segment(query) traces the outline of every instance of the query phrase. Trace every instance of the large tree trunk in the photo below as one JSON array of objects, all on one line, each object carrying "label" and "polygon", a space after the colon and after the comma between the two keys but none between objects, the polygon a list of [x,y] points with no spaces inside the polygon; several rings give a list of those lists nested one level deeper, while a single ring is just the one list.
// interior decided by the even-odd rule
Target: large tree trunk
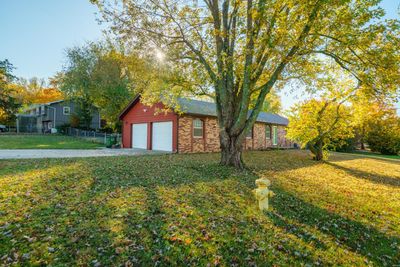
[{"label": "large tree trunk", "polygon": [[317,146],[316,148],[316,152],[314,156],[314,158],[316,161],[320,161],[323,160],[323,151],[322,146]]},{"label": "large tree trunk", "polygon": [[323,145],[322,141],[318,141],[314,144],[311,144],[310,142],[309,146],[310,150],[314,156],[313,157],[314,160],[319,161],[323,160]]},{"label": "large tree trunk", "polygon": [[360,141],[361,145],[361,149],[364,150],[365,150],[365,143],[364,139],[365,135],[365,129],[363,126],[362,128]]},{"label": "large tree trunk", "polygon": [[361,150],[365,150],[365,146],[364,141],[362,138],[360,142],[361,142]]},{"label": "large tree trunk", "polygon": [[233,136],[231,136],[225,132],[221,132],[220,135],[221,158],[221,165],[228,166],[232,166],[236,168],[242,169],[244,168],[244,164],[242,158],[242,138]]}]

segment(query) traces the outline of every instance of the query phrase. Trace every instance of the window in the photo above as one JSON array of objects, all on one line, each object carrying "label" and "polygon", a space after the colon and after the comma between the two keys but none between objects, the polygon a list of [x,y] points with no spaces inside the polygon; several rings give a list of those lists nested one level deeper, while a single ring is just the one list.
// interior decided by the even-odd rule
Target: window
[{"label": "window", "polygon": [[200,138],[204,137],[203,136],[203,121],[199,119],[194,119],[193,122],[193,137]]},{"label": "window", "polygon": [[45,113],[45,106],[41,106],[41,115],[44,115]]},{"label": "window", "polygon": [[253,128],[254,127],[250,128],[251,129],[247,132],[246,137],[247,138],[251,138],[249,139],[253,138]]},{"label": "window", "polygon": [[273,126],[273,145],[278,145],[278,128],[277,126]]},{"label": "window", "polygon": [[66,115],[70,115],[70,107],[63,107],[63,114]]},{"label": "window", "polygon": [[265,133],[266,139],[271,139],[271,126],[270,125],[266,125]]}]

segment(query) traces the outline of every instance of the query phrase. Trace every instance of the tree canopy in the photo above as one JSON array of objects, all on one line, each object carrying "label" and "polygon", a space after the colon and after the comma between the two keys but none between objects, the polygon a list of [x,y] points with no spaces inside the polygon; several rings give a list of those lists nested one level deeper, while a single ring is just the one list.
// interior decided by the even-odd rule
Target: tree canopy
[{"label": "tree canopy", "polygon": [[[150,81],[151,73],[151,65],[145,58],[141,58],[133,52],[126,52],[114,45],[103,43],[89,43],[83,46],[67,49],[67,63],[62,71],[53,80],[68,98],[77,100],[85,106],[95,105],[99,108],[102,115],[114,128],[118,122],[118,116],[122,109],[136,93],[140,92],[145,85]],[[85,109],[82,105],[81,110]]]},{"label": "tree canopy", "polygon": [[309,148],[313,155],[313,158],[318,161],[327,158],[327,147],[333,144],[333,141],[338,140],[342,140],[353,136],[353,129],[349,126],[351,122],[351,118],[349,108],[333,100],[319,100],[314,99],[298,104],[292,109],[292,113],[289,118],[290,121],[288,133],[288,137],[300,143],[303,148]]},{"label": "tree canopy", "polygon": [[202,1],[172,0],[128,0],[124,1],[92,0],[99,7],[105,21],[111,24],[111,29],[120,39],[133,44],[163,52],[165,63],[171,67],[179,69],[186,81],[192,83],[190,93],[215,97],[220,133],[220,139],[222,152],[221,163],[242,168],[241,151],[246,132],[251,128],[263,106],[265,99],[273,88],[279,88],[295,81],[313,89],[314,79],[325,74],[327,62],[333,62],[348,73],[361,85],[357,87],[366,94],[386,96],[395,94],[400,80],[399,67],[399,20],[382,20],[385,11],[378,7],[379,0],[360,0],[356,1],[328,0],[283,0],[277,1],[255,0],[242,1],[232,0],[206,0]]},{"label": "tree canopy", "polygon": [[44,79],[40,79],[36,77],[34,77],[27,80],[28,79],[19,78],[12,86],[18,94],[22,101],[24,105],[37,104],[46,103],[63,99],[63,95],[61,91],[51,84],[47,84]]},{"label": "tree canopy", "polygon": [[17,112],[21,105],[21,101],[16,97],[16,93],[12,86],[12,82],[17,78],[12,74],[14,68],[12,64],[7,60],[0,61],[0,123],[9,124],[14,123],[15,116]]}]

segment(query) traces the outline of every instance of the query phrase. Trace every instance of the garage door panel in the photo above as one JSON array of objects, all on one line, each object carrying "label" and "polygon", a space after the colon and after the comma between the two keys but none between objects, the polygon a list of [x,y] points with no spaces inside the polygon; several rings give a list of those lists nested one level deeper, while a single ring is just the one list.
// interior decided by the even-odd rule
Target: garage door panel
[{"label": "garage door panel", "polygon": [[172,121],[167,121],[169,122],[155,122],[153,123],[152,136],[152,149],[155,150],[164,151],[168,151],[172,152],[173,150],[172,146],[173,130],[173,125]]},{"label": "garage door panel", "polygon": [[138,124],[133,124],[132,127],[132,148],[148,149],[147,148],[147,135],[148,137],[147,128],[147,123],[142,123]]}]

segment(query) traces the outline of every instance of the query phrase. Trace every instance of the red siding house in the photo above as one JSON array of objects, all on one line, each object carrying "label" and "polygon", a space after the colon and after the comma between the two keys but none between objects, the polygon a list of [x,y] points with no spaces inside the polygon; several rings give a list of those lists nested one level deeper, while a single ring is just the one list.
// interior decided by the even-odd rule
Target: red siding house
[{"label": "red siding house", "polygon": [[[186,99],[178,99],[179,109],[179,114],[173,111],[165,112],[165,107],[161,102],[152,106],[147,106],[142,103],[138,95],[123,111],[120,115],[120,119],[123,123],[122,128],[122,144],[124,148],[135,148],[151,150],[166,151],[178,153],[207,152],[216,152],[220,150],[219,137],[219,131],[216,116],[216,108],[214,103],[196,100]],[[271,147],[280,147],[287,148],[292,147],[292,143],[286,139],[286,128],[288,124],[288,120],[280,115],[269,113],[261,112],[258,117],[253,129],[249,133],[243,145],[245,149],[261,150]]]}]

